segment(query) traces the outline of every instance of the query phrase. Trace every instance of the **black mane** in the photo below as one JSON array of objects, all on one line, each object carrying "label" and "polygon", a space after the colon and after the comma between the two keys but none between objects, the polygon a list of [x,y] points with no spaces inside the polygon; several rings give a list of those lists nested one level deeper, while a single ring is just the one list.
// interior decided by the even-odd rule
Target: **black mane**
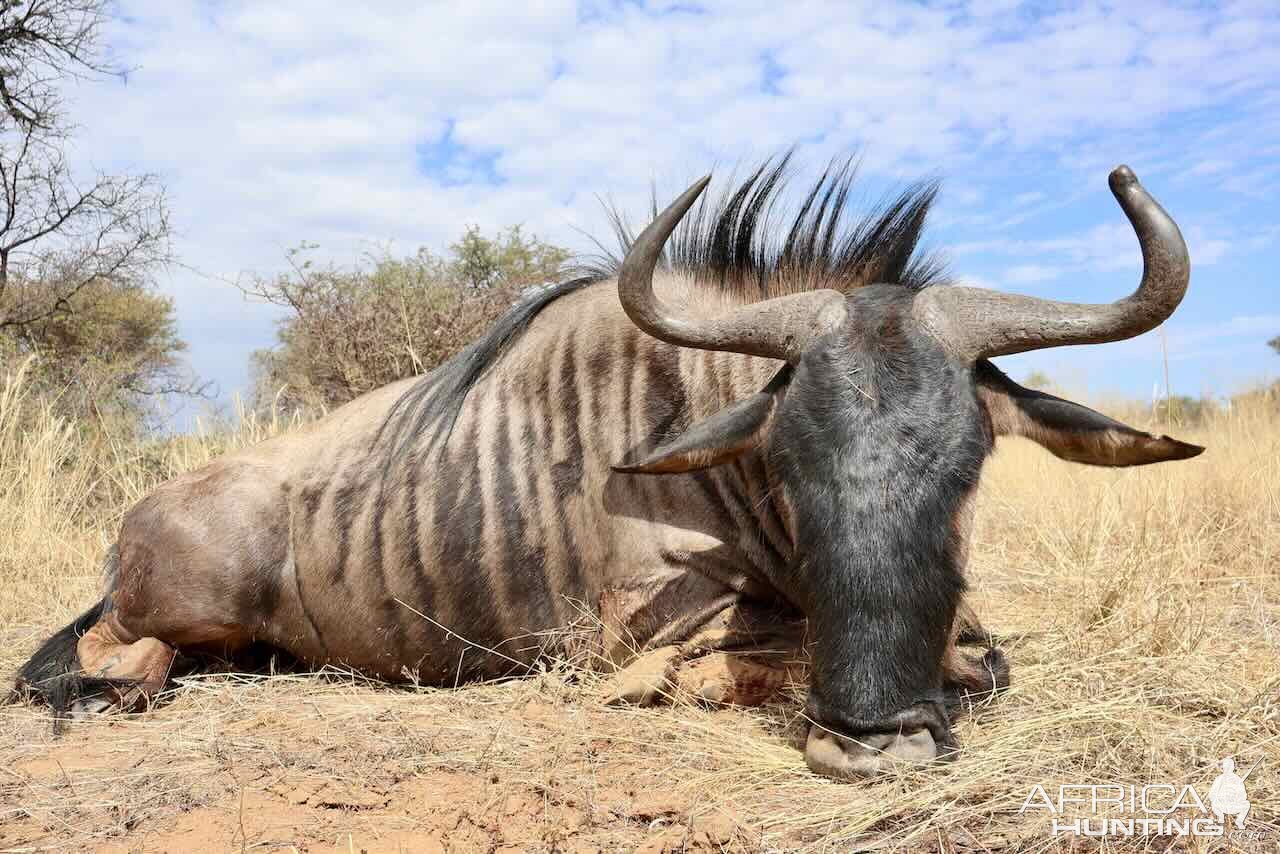
[{"label": "black mane", "polygon": [[[936,181],[916,182],[859,217],[850,216],[848,206],[856,172],[853,159],[830,163],[789,217],[783,209],[783,192],[788,185],[792,152],[763,162],[744,181],[727,186],[718,194],[706,193],[675,230],[659,265],[668,271],[689,274],[706,283],[728,289],[751,301],[820,287],[845,291],[870,283],[896,284],[915,290],[947,282],[944,266],[936,255],[917,252],[927,217],[939,189]],[[584,272],[599,280],[615,276],[635,236],[624,214],[610,206],[609,216],[619,250],[612,252],[596,241],[602,253],[583,265]],[[660,208],[655,194],[649,219],[656,216]]]},{"label": "black mane", "polygon": [[489,368],[498,361],[509,345],[519,338],[538,314],[555,299],[601,281],[594,276],[580,276],[558,284],[539,286],[526,290],[512,307],[480,337],[413,384],[393,405],[375,439],[375,444],[389,440],[391,449],[388,461],[405,449],[414,438],[433,430],[433,442],[447,439],[469,392]]},{"label": "black mane", "polygon": [[[718,195],[705,194],[673,234],[660,265],[667,270],[687,274],[711,286],[727,289],[749,301],[823,287],[846,291],[871,283],[895,284],[916,290],[947,282],[944,267],[935,255],[917,252],[925,223],[938,189],[936,181],[916,182],[859,218],[850,217],[848,204],[855,174],[853,160],[832,163],[809,190],[785,227],[780,229],[782,191],[787,185],[792,153],[765,161],[743,181],[730,185]],[[624,215],[611,206],[608,213],[619,248],[612,252],[595,240],[602,254],[572,264],[574,279],[529,290],[485,334],[411,386],[393,405],[375,441],[390,441],[389,460],[397,456],[417,437],[430,435],[433,444],[447,440],[469,391],[546,306],[559,297],[614,277],[635,237]],[[655,196],[652,215],[659,210]]]}]

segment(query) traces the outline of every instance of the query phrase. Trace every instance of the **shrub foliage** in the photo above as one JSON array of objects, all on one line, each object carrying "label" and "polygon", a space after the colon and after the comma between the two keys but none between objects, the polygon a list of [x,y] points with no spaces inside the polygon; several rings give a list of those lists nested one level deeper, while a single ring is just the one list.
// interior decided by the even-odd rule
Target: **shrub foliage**
[{"label": "shrub foliage", "polygon": [[309,257],[317,247],[306,243],[288,253],[288,271],[271,278],[257,277],[245,289],[252,295],[287,311],[278,324],[278,346],[251,354],[255,408],[291,411],[329,409],[393,381],[429,371],[474,338],[507,309],[522,288],[558,278],[570,253],[513,227],[488,238],[472,226],[441,256],[424,249],[404,258],[385,252],[367,256],[354,266],[321,265]]}]

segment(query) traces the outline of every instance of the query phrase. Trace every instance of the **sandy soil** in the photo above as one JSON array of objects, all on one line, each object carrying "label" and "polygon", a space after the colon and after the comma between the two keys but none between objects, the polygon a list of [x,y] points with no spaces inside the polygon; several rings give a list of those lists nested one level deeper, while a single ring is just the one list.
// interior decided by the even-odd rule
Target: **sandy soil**
[{"label": "sandy soil", "polygon": [[[1,775],[6,806],[17,809],[0,824],[0,850],[88,850],[108,852],[187,852],[208,850],[418,852],[455,851],[719,851],[761,847],[731,808],[706,804],[696,792],[680,789],[677,771],[657,756],[645,762],[644,718],[657,714],[585,707],[573,701],[547,702],[545,686],[532,682],[421,694],[319,679],[309,692],[302,679],[263,680],[245,686],[207,677],[150,715],[75,725],[55,741],[46,720],[26,709],[6,712],[19,719],[23,743]],[[744,723],[734,711],[708,713],[707,725],[733,727]],[[469,726],[456,709],[475,705],[485,718]],[[632,730],[629,744],[615,742],[620,730]]]}]

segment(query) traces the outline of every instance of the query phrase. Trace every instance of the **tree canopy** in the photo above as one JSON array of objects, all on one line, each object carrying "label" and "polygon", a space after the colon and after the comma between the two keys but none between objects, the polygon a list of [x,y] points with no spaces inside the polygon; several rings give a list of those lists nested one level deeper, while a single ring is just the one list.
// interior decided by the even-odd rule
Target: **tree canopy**
[{"label": "tree canopy", "polygon": [[171,260],[170,223],[163,184],[155,174],[119,175],[75,169],[66,156],[66,145],[74,133],[62,96],[62,86],[71,79],[119,74],[106,60],[99,30],[109,14],[107,0],[0,0],[0,354],[7,363],[34,358],[38,364],[31,374],[59,404],[82,416],[88,407],[141,414],[154,396],[172,392],[195,393],[202,387],[181,369],[182,342],[177,335],[172,301],[154,292],[154,276]]}]

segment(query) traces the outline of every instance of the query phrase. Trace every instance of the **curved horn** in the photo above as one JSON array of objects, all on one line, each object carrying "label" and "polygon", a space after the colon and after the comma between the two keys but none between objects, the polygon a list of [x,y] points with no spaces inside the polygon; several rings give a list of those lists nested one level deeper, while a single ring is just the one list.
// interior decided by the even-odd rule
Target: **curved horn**
[{"label": "curved horn", "polygon": [[1144,273],[1138,289],[1129,296],[1109,304],[1077,304],[967,287],[930,288],[917,296],[914,309],[918,319],[957,354],[972,360],[1065,345],[1102,343],[1131,338],[1153,329],[1169,317],[1182,300],[1189,282],[1190,262],[1186,245],[1175,222],[1146,191],[1130,168],[1121,164],[1109,176],[1109,186],[1137,234],[1144,261]]},{"label": "curved horn", "polygon": [[632,244],[619,270],[618,279],[619,296],[626,313],[636,325],[650,335],[676,345],[708,350],[718,350],[795,361],[812,339],[838,327],[846,317],[845,297],[834,290],[819,290],[776,298],[744,306],[714,319],[696,320],[682,318],[653,292],[653,274],[664,245],[678,224],[709,183],[709,174],[691,186],[645,228]]}]

